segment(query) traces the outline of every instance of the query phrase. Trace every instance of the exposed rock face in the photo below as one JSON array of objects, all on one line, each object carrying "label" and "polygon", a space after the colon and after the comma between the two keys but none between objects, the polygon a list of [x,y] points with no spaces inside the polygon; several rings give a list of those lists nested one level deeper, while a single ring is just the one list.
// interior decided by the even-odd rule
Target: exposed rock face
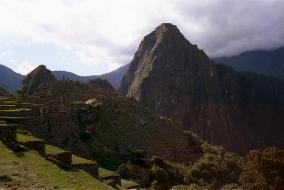
[{"label": "exposed rock face", "polygon": [[54,76],[52,75],[51,71],[47,69],[44,65],[40,65],[36,68],[26,76],[22,83],[22,93],[27,95],[31,95],[32,94],[37,90],[40,85],[47,82],[54,81],[56,80]]},{"label": "exposed rock face", "polygon": [[239,73],[234,71],[228,67],[214,64],[203,51],[198,49],[197,45],[192,45],[180,32],[177,27],[171,24],[162,24],[151,33],[144,38],[129,67],[122,80],[120,90],[129,97],[133,97],[148,107],[154,110],[176,118],[185,130],[192,130],[211,143],[222,145],[231,150],[241,153],[245,153],[248,149],[270,145],[284,146],[283,134],[284,130],[283,126],[284,122],[283,114],[284,112],[284,83],[279,80],[250,73]]}]

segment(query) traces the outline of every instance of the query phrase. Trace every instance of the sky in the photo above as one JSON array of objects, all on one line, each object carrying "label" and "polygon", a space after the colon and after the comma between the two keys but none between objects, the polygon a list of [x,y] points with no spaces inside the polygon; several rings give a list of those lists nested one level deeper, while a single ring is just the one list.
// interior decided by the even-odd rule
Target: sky
[{"label": "sky", "polygon": [[235,55],[245,51],[260,49],[273,49],[284,45],[284,0],[204,0],[200,1],[194,0],[0,0],[0,64],[5,65],[22,74],[26,74],[38,65],[45,64],[50,70],[65,70],[81,75],[90,75],[106,73],[130,62],[143,37],[152,31],[161,23],[168,22],[175,24],[190,42],[197,45],[211,57],[215,57]]}]

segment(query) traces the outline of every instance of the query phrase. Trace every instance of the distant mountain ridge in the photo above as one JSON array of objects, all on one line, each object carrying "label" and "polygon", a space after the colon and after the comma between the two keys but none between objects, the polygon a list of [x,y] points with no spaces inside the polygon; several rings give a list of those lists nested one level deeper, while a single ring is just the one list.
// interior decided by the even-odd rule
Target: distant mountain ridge
[{"label": "distant mountain ridge", "polygon": [[284,47],[282,47],[277,49],[271,50],[258,50],[245,52],[235,56],[223,57],[212,59],[217,63],[224,64],[229,66],[238,71],[241,71],[254,72],[268,76],[271,76],[284,80]]},{"label": "distant mountain ridge", "polygon": [[[111,72],[100,75],[84,76],[80,76],[71,72],[65,71],[52,71],[52,73],[56,78],[57,80],[68,79],[76,81],[78,81],[86,83],[90,80],[96,79],[97,78],[101,78],[109,81],[114,88],[118,88],[120,84],[121,79],[128,67],[128,65],[125,65]],[[17,89],[20,89],[22,81],[23,80],[25,76],[17,73],[11,69],[3,65],[0,65],[0,86],[4,88],[6,90],[11,93],[15,93]]]},{"label": "distant mountain ridge", "polygon": [[111,72],[100,75],[82,76],[77,75],[73,73],[65,71],[52,71],[53,75],[59,80],[62,80],[63,78],[72,80],[76,81],[80,81],[85,83],[89,81],[97,78],[101,78],[109,81],[114,88],[118,88],[120,84],[121,79],[123,75],[126,71],[128,67],[128,65],[126,65],[121,67]]},{"label": "distant mountain ridge", "polygon": [[18,88],[19,88],[24,77],[24,76],[15,72],[11,69],[3,65],[0,65],[0,86],[4,88],[7,91],[11,93],[15,93]]}]

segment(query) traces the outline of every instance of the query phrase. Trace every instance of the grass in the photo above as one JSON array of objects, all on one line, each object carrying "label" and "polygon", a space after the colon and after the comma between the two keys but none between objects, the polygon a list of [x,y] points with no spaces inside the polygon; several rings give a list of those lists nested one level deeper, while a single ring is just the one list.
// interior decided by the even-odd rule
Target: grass
[{"label": "grass", "polygon": [[12,97],[8,96],[4,97],[0,97],[0,101],[9,101],[12,100],[10,101],[14,100],[12,101],[16,100]]},{"label": "grass", "polygon": [[32,117],[18,117],[6,116],[2,116],[1,115],[0,120],[3,119],[29,119]]},{"label": "grass", "polygon": [[127,180],[121,179],[121,186],[125,188],[134,187],[132,186],[136,186],[139,185],[135,182]]},{"label": "grass", "polygon": [[98,168],[99,173],[99,177],[102,178],[113,176],[118,176],[120,175],[112,171],[102,168]]},{"label": "grass", "polygon": [[2,104],[1,106],[0,104],[0,108],[3,107],[16,107],[16,105],[10,104]]},{"label": "grass", "polygon": [[11,109],[5,110],[1,110],[1,112],[18,112],[29,111],[32,109],[24,108],[18,108],[16,109]]},{"label": "grass", "polygon": [[72,155],[72,164],[98,164],[94,161],[88,160],[84,158],[74,155]]},{"label": "grass", "polygon": [[20,126],[22,125],[20,124],[10,124],[4,123],[0,123],[0,127],[10,127],[17,126],[15,127]]},{"label": "grass", "polygon": [[54,155],[66,152],[66,151],[58,147],[56,147],[51,145],[47,145],[45,146],[46,152],[46,154],[49,155]]},{"label": "grass", "polygon": [[34,141],[43,141],[43,140],[30,135],[25,135],[18,133],[17,134],[17,141],[23,143]]},{"label": "grass", "polygon": [[13,100],[9,100],[5,101],[4,99],[3,103],[6,104],[17,104],[18,102]]},{"label": "grass", "polygon": [[5,189],[5,187],[16,189],[20,188],[27,189],[56,189],[81,190],[96,189],[105,190],[112,189],[107,186],[98,180],[94,178],[87,173],[81,170],[64,171],[55,165],[49,162],[42,157],[34,151],[28,151],[24,153],[22,157],[17,157],[13,152],[8,149],[0,142],[0,171],[3,181],[0,181],[0,187]]}]

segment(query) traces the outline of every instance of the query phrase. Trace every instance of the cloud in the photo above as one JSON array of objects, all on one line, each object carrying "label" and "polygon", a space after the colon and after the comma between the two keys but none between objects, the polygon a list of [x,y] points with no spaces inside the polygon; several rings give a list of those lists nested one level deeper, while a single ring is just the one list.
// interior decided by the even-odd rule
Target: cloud
[{"label": "cloud", "polygon": [[25,74],[25,75],[32,71],[34,68],[35,70],[35,66],[28,62],[21,62],[23,63],[18,63],[16,68],[15,71],[15,72],[23,74]]},{"label": "cloud", "polygon": [[[243,51],[255,49],[270,49],[284,45],[284,4],[282,0],[251,0],[247,1],[209,0],[199,1],[191,0],[87,0],[0,0],[0,20],[1,24],[0,39],[11,40],[10,46],[17,46],[20,42],[13,39],[24,39],[24,44],[52,44],[57,47],[63,48],[77,56],[79,63],[71,62],[66,70],[76,72],[77,64],[88,69],[92,65],[98,69],[91,73],[87,70],[77,74],[97,74],[109,71],[130,61],[141,40],[159,24],[163,22],[171,22],[177,25],[188,39],[206,51],[211,57],[237,54]],[[32,64],[39,64],[28,60]]]}]

